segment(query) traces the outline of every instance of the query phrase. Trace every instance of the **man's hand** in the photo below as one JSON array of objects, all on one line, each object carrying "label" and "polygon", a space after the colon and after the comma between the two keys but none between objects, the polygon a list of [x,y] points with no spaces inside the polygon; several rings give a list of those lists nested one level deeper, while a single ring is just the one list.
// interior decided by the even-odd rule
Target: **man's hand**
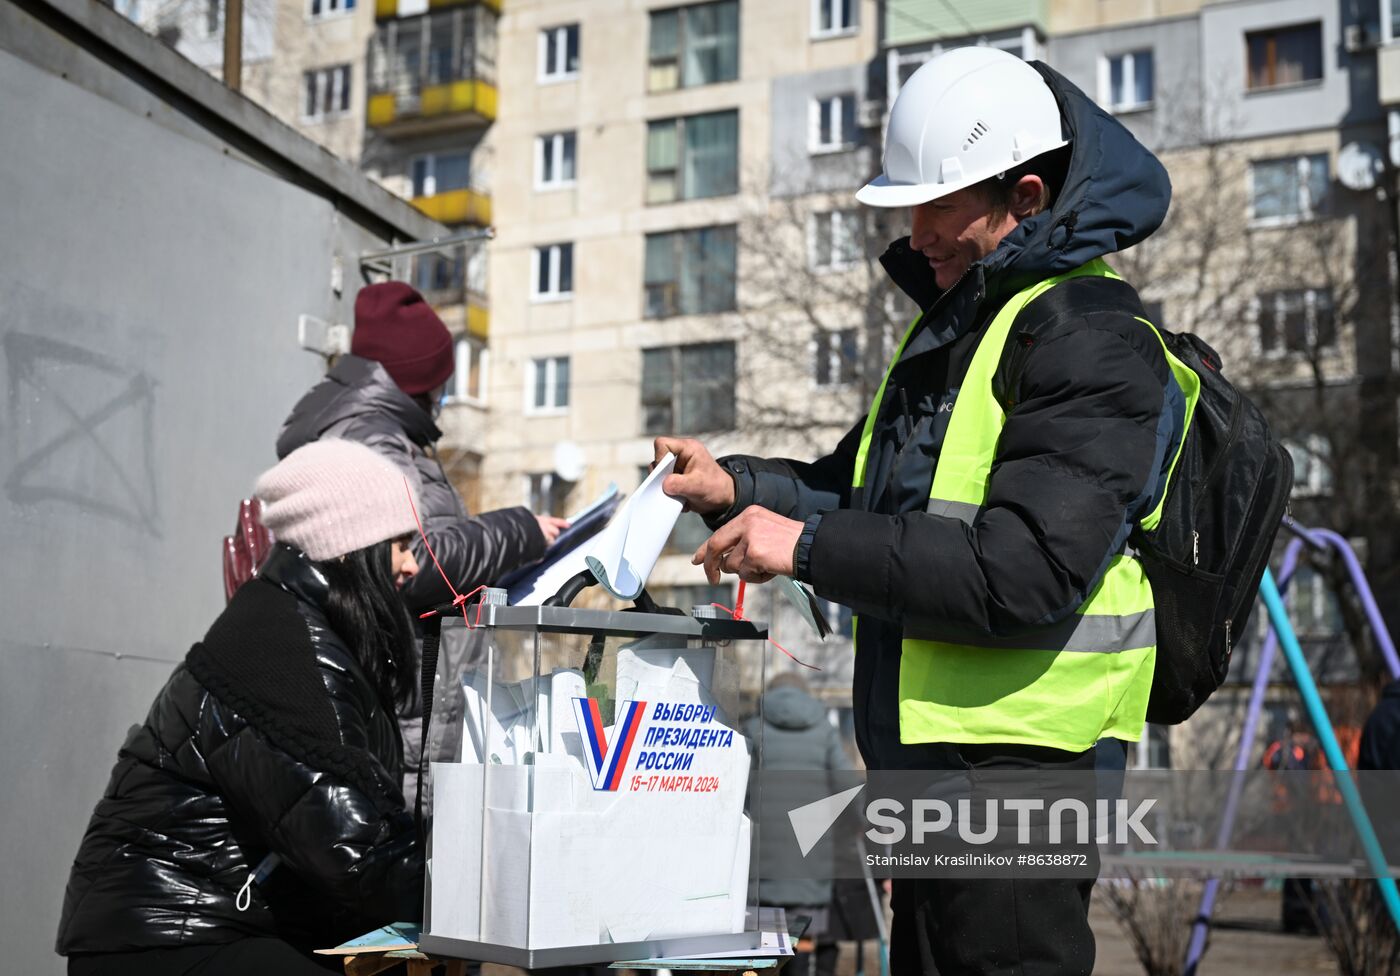
[{"label": "man's hand", "polygon": [[535,515],[547,545],[552,544],[564,529],[568,528],[570,524],[566,519],[548,515]]},{"label": "man's hand", "polygon": [[706,515],[727,510],[734,502],[734,485],[732,477],[718,465],[700,441],[687,438],[658,437],[654,442],[655,464],[669,452],[676,456],[674,472],[663,480],[662,489],[667,495],[682,500],[687,510]]},{"label": "man's hand", "polygon": [[783,517],[763,508],[749,507],[713,535],[693,556],[693,564],[704,564],[707,578],[712,585],[719,582],[721,572],[733,573],[746,582],[763,583],[779,575],[791,575],[793,571],[793,555],[804,523]]}]

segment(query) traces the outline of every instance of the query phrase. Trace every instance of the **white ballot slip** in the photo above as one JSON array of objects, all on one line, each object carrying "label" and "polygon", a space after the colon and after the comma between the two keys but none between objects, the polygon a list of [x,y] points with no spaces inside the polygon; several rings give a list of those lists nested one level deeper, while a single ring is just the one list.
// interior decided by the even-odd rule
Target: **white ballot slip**
[{"label": "white ballot slip", "polygon": [[640,594],[682,510],[682,502],[665,494],[661,487],[662,480],[673,471],[676,458],[668,453],[655,467],[647,478],[602,532],[591,543],[585,562],[604,587],[618,599],[633,600]]}]

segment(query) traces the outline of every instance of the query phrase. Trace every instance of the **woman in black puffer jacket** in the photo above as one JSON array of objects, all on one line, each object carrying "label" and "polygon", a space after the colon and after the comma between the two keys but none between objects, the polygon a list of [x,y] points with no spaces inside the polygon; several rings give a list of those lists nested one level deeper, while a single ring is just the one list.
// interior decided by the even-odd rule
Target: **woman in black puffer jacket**
[{"label": "woman in black puffer jacket", "polygon": [[419,918],[424,868],[411,813],[405,809],[396,705],[411,694],[413,633],[397,589],[417,568],[404,543],[415,522],[402,473],[371,449],[342,440],[326,440],[296,450],[259,480],[256,491],[264,504],[263,520],[279,541],[255,579],[244,585],[159,692],[144,723],[129,734],[79,850],[69,879],[56,946],[74,974],[128,973],[322,972],[309,953],[388,922]]}]

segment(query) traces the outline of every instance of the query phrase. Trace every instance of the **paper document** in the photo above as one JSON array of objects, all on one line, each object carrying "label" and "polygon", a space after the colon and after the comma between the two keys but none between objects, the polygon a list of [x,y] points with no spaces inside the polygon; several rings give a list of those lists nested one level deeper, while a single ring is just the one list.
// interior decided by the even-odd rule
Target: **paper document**
[{"label": "paper document", "polygon": [[665,494],[661,487],[663,479],[673,471],[676,458],[668,453],[655,467],[645,481],[623,506],[619,513],[591,544],[585,562],[604,587],[618,599],[633,600],[640,594],[682,510],[682,502]]}]

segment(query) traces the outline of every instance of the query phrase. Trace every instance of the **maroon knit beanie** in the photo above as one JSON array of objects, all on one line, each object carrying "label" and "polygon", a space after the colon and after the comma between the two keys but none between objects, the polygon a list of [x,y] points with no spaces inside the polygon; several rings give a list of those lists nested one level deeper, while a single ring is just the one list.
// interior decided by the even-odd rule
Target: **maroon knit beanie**
[{"label": "maroon knit beanie", "polygon": [[381,363],[399,388],[411,396],[428,392],[442,385],[455,371],[452,335],[439,317],[416,290],[403,282],[391,281],[367,286],[358,291],[355,306],[355,324],[351,344],[351,354]]}]

